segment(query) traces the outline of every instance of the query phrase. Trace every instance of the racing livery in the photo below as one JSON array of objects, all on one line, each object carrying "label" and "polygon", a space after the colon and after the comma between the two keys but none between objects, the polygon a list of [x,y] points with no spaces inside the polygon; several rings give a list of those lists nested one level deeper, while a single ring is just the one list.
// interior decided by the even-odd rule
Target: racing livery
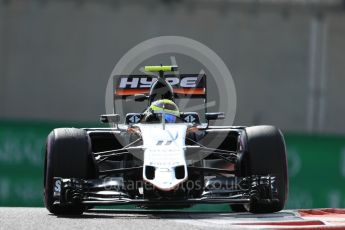
[{"label": "racing livery", "polygon": [[[46,208],[52,213],[58,215],[81,214],[87,209],[95,206],[132,204],[142,208],[186,208],[196,204],[216,204],[225,203],[230,205],[233,211],[248,211],[254,213],[270,213],[282,210],[287,199],[288,187],[286,152],[284,138],[279,129],[268,125],[248,127],[242,126],[210,126],[210,120],[224,119],[225,114],[221,112],[207,113],[207,87],[205,74],[172,74],[177,70],[177,66],[146,66],[144,70],[153,74],[143,75],[113,75],[114,95],[114,114],[100,115],[101,122],[110,124],[110,128],[62,128],[54,129],[47,138],[45,156],[44,179],[44,195]],[[126,113],[122,119],[116,112],[116,100],[135,102],[141,104],[146,102],[144,111]],[[184,98],[193,99],[201,99],[205,110],[202,115],[194,111],[180,111],[177,101]]]}]

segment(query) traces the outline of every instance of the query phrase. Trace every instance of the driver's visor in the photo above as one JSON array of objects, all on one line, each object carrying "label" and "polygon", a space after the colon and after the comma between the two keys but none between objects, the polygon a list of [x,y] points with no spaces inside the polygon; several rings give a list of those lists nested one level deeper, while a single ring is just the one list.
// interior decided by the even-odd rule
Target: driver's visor
[{"label": "driver's visor", "polygon": [[176,116],[171,114],[165,114],[164,118],[165,116],[165,122],[168,123],[175,123],[176,121]]}]

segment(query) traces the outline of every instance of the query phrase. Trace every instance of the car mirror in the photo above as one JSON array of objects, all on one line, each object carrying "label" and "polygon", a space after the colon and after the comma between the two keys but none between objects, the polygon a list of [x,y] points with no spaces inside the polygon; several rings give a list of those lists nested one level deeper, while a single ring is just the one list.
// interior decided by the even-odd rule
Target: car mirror
[{"label": "car mirror", "polygon": [[104,114],[100,116],[100,119],[101,123],[119,123],[120,121],[120,115],[118,114]]},{"label": "car mirror", "polygon": [[218,120],[225,119],[225,113],[223,112],[214,112],[212,113],[205,113],[205,119],[209,121],[210,120]]},{"label": "car mirror", "polygon": [[144,101],[148,99],[148,98],[149,97],[144,94],[135,94],[134,97],[134,101],[140,102]]}]

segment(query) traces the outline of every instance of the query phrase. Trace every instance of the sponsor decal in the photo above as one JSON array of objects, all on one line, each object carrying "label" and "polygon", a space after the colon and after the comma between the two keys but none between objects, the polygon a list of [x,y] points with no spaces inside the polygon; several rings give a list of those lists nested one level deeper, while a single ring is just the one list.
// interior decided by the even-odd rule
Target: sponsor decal
[{"label": "sponsor decal", "polygon": [[138,123],[140,121],[140,117],[136,115],[134,115],[128,118],[128,120],[132,123]]},{"label": "sponsor decal", "polygon": [[184,120],[189,123],[193,123],[196,119],[196,117],[195,119],[193,115],[189,115],[185,117]]},{"label": "sponsor decal", "polygon": [[57,180],[55,181],[54,190],[56,192],[61,192],[61,180]]},{"label": "sponsor decal", "polygon": [[172,145],[170,144],[174,141],[170,140],[166,140],[162,141],[164,140],[161,140],[157,141],[156,145]]},{"label": "sponsor decal", "polygon": [[61,190],[61,181],[60,179],[56,179],[54,182],[54,189],[53,187],[54,191],[53,196],[56,197],[60,196]]},{"label": "sponsor decal", "polygon": [[[117,88],[121,89],[130,88],[134,89],[139,88],[150,88],[153,83],[157,80],[157,78],[149,77],[145,76],[139,76],[135,77],[129,76],[124,76],[120,78],[119,87]],[[181,79],[177,77],[167,77],[166,80],[171,86],[176,86],[184,88],[194,88],[196,87],[198,82],[198,77],[196,76],[190,77],[186,76],[188,77],[182,77]]]},{"label": "sponsor decal", "polygon": [[[149,93],[150,88],[155,81],[157,81],[158,78],[147,75],[116,75],[112,77],[114,77],[115,91],[115,95],[122,96],[127,96],[137,94],[144,94]],[[174,93],[181,94],[199,95],[203,95],[206,93],[205,74],[181,74],[179,75],[166,75],[165,80],[173,87]]]}]

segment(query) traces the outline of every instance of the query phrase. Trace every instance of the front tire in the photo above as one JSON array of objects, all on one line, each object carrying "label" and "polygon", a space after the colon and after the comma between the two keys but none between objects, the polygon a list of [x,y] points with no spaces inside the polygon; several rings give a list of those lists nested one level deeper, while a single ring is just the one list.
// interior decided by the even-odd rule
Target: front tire
[{"label": "front tire", "polygon": [[80,215],[85,211],[86,207],[80,203],[75,203],[62,206],[63,205],[54,204],[53,189],[53,177],[88,179],[95,178],[97,173],[92,155],[90,139],[85,130],[73,128],[60,128],[52,131],[47,138],[44,174],[44,199],[46,208],[52,213],[58,215]]},{"label": "front tire", "polygon": [[233,212],[247,212],[247,209],[243,206],[245,205],[239,204],[230,204],[230,207]]},{"label": "front tire", "polygon": [[246,148],[241,160],[241,164],[244,169],[245,176],[260,175],[265,176],[270,175],[276,177],[276,186],[278,194],[277,193],[278,202],[266,203],[260,203],[253,199],[251,199],[250,205],[244,205],[244,208],[248,211],[254,213],[270,213],[279,211],[283,209],[287,199],[288,191],[287,161],[286,156],[286,149],[283,135],[278,129],[272,126],[254,126],[245,128],[246,137],[244,141]]}]

